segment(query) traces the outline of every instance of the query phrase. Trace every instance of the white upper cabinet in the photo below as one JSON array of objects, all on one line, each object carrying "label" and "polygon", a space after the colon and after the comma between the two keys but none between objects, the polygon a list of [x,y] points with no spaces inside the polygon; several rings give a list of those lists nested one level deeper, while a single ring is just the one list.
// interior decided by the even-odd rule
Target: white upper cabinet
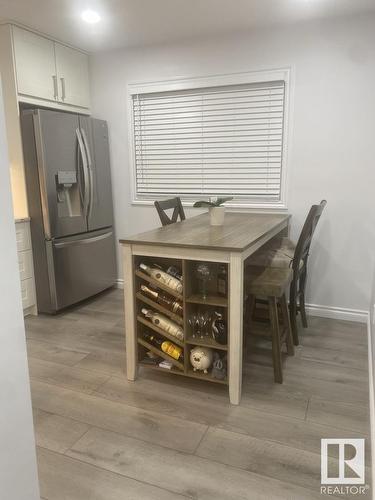
[{"label": "white upper cabinet", "polygon": [[89,83],[88,60],[86,55],[78,51],[57,43],[55,43],[56,66],[59,88],[59,96],[62,101],[67,104],[88,108],[90,104],[89,101]]},{"label": "white upper cabinet", "polygon": [[18,93],[27,96],[50,100],[55,100],[57,96],[56,91],[56,76],[55,53],[54,42],[26,30],[21,29],[17,27],[13,27],[13,34],[14,52],[16,63],[16,70]]},{"label": "white upper cabinet", "polygon": [[81,52],[13,25],[13,37],[14,53],[17,81],[17,90],[21,101],[33,102],[37,100],[49,100],[48,106],[56,108],[77,107],[88,109],[90,105],[89,84],[88,56]]}]

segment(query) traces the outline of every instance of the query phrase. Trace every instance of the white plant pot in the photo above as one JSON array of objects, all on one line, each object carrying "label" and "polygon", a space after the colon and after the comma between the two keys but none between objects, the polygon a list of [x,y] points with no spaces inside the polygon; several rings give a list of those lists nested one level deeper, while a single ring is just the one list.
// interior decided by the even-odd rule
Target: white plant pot
[{"label": "white plant pot", "polygon": [[222,226],[224,223],[225,212],[225,208],[224,206],[220,206],[218,207],[211,207],[209,211],[210,211],[210,225],[215,226]]}]

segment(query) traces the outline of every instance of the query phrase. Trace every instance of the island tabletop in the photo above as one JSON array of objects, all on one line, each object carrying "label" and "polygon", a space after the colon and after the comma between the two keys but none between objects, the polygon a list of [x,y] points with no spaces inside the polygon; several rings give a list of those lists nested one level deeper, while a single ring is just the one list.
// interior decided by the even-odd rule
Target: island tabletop
[{"label": "island tabletop", "polygon": [[[139,365],[161,371],[228,385],[231,404],[239,404],[241,396],[243,334],[242,330],[243,308],[243,280],[245,260],[274,236],[287,234],[290,215],[227,212],[223,226],[211,226],[208,213],[120,240],[123,252],[127,378],[133,381],[137,379]],[[195,334],[192,319],[199,316],[213,318],[220,316],[225,327],[225,343],[206,335],[198,338]],[[213,358],[222,361],[227,370],[219,376],[211,368],[207,373],[194,367],[189,353],[196,348],[204,348]],[[176,279],[180,279],[179,290],[172,289],[170,284],[157,280],[150,270],[160,268],[167,272],[171,267],[178,271]],[[204,262],[210,271],[209,289],[204,296],[197,283],[197,266]],[[224,278],[224,293],[218,291],[217,285],[220,273]]]},{"label": "island tabletop", "polygon": [[233,213],[226,213],[223,226],[210,226],[208,212],[167,226],[161,227],[120,240],[124,244],[138,244],[215,250],[237,252],[243,252],[261,240],[269,233],[278,232],[284,228],[290,218],[289,214],[265,214]]}]

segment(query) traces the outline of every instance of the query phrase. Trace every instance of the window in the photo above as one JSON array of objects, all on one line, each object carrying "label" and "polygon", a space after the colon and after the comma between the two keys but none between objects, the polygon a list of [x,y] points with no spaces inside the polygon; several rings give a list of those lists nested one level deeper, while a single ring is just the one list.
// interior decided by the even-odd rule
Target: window
[{"label": "window", "polygon": [[139,91],[131,93],[133,136],[134,184],[136,201],[150,200],[177,195],[188,201],[217,196],[234,196],[236,204],[244,205],[283,206],[284,146],[285,132],[286,86],[285,79],[269,81],[193,87],[173,90]]}]

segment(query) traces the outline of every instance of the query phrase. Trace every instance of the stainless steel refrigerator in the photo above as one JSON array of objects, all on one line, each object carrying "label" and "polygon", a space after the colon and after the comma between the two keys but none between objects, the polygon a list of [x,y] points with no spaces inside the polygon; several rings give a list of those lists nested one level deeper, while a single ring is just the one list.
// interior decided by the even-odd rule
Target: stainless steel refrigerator
[{"label": "stainless steel refrigerator", "polygon": [[33,249],[38,310],[45,313],[54,313],[61,309],[78,302],[112,286],[116,279],[116,266],[115,247],[107,123],[103,121],[76,114],[40,109],[22,111],[21,122],[26,179]]}]

